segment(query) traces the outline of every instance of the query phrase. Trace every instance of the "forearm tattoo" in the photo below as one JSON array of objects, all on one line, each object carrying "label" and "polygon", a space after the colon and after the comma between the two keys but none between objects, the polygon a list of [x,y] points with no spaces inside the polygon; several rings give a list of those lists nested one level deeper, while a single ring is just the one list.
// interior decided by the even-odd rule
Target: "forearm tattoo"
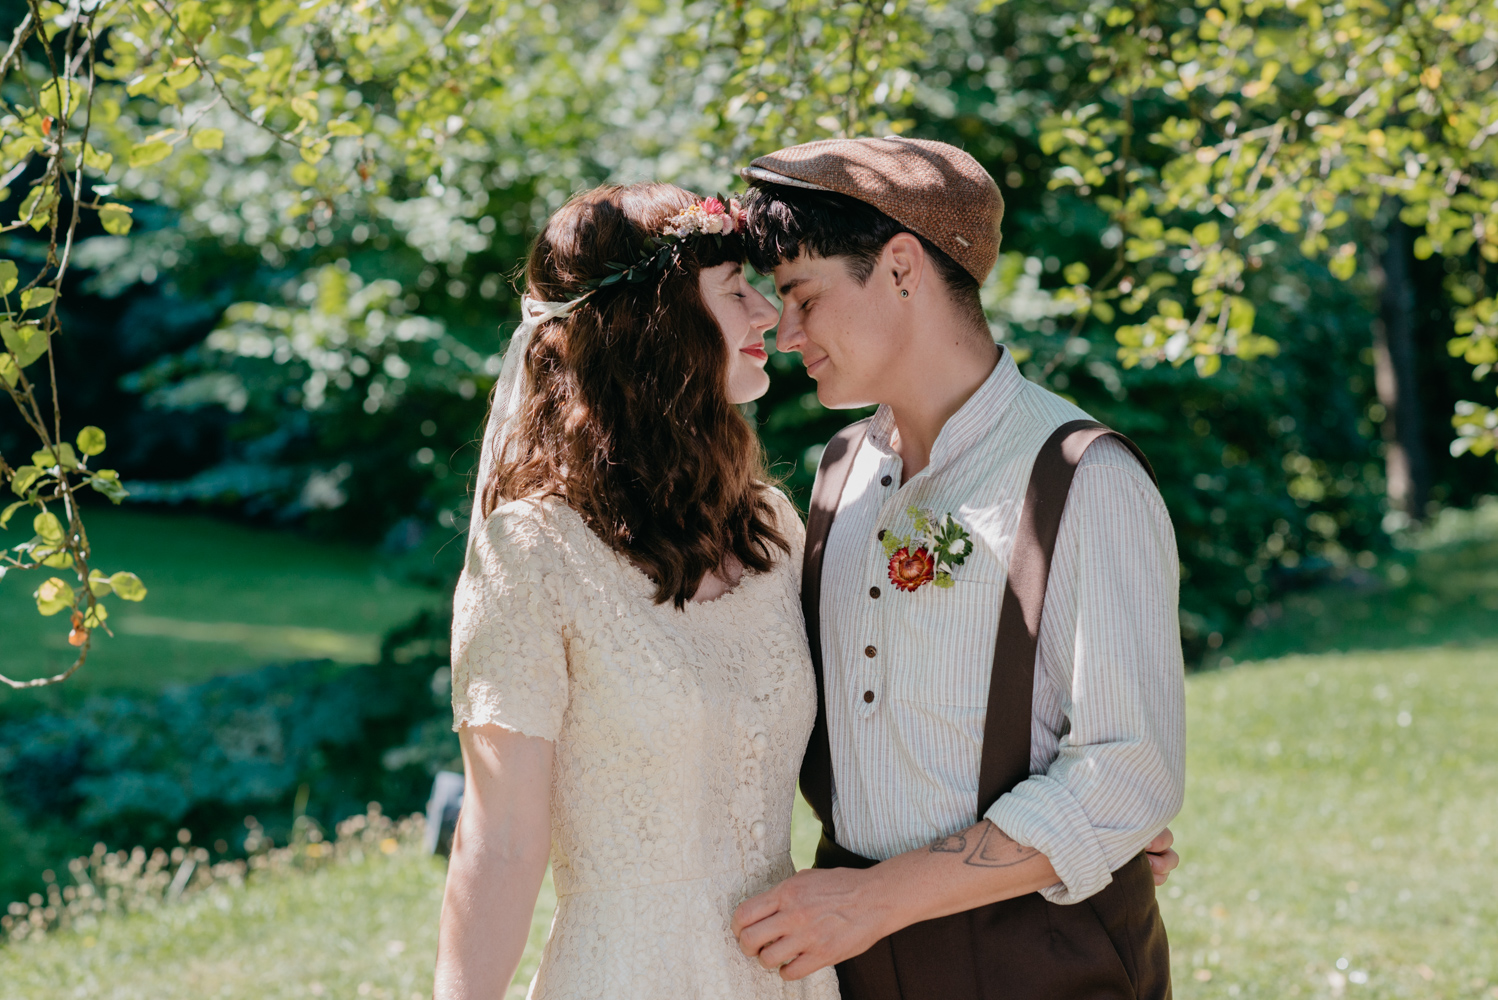
[{"label": "forearm tattoo", "polygon": [[[944,853],[965,854],[964,863],[970,866],[988,868],[1004,868],[1014,866],[1029,860],[1041,853],[1034,848],[1022,846],[1007,836],[990,822],[985,820],[976,827],[933,841],[929,848],[932,853]],[[969,851],[969,835],[977,835],[977,844]]]}]

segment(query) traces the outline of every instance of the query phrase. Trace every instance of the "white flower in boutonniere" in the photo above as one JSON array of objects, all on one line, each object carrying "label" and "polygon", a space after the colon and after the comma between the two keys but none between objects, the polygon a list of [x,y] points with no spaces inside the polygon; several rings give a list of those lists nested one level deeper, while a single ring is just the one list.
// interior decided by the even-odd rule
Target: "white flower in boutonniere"
[{"label": "white flower in boutonniere", "polygon": [[889,560],[888,573],[890,581],[899,591],[912,592],[929,583],[940,588],[950,588],[955,583],[951,572],[962,565],[974,548],[970,535],[949,513],[939,519],[931,509],[912,506],[905,512],[912,522],[912,533],[903,536],[887,529],[881,533],[882,547]]}]

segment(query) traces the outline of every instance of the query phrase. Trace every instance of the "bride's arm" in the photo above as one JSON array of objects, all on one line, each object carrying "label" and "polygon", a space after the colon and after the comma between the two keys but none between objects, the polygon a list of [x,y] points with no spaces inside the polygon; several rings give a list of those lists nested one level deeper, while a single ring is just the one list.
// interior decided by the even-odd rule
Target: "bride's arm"
[{"label": "bride's arm", "polygon": [[453,841],[441,915],[434,993],[436,1000],[504,997],[529,937],[532,915],[548,859],[553,742],[489,725],[462,728],[460,735],[466,774],[463,803]]}]

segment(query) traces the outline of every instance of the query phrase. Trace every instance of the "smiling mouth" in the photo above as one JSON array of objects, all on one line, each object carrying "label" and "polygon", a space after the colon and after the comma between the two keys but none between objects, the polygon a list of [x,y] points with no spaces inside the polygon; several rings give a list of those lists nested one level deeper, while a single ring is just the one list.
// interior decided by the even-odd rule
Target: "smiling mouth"
[{"label": "smiling mouth", "polygon": [[823,357],[811,362],[805,364],[805,370],[808,375],[810,375],[820,366],[827,361],[827,356],[823,356]]},{"label": "smiling mouth", "polygon": [[756,344],[747,347],[741,348],[740,352],[745,354],[760,361],[767,361],[768,355],[762,344]]}]

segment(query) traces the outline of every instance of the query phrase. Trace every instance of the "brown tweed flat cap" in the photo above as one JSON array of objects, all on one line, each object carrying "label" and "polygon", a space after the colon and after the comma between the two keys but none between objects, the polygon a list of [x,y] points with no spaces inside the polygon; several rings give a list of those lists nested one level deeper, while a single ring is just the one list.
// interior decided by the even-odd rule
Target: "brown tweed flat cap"
[{"label": "brown tweed flat cap", "polygon": [[749,183],[771,183],[838,193],[864,201],[942,249],[982,284],[997,260],[1004,203],[996,183],[971,155],[945,142],[892,137],[824,140],[789,147],[755,159],[740,172]]}]

